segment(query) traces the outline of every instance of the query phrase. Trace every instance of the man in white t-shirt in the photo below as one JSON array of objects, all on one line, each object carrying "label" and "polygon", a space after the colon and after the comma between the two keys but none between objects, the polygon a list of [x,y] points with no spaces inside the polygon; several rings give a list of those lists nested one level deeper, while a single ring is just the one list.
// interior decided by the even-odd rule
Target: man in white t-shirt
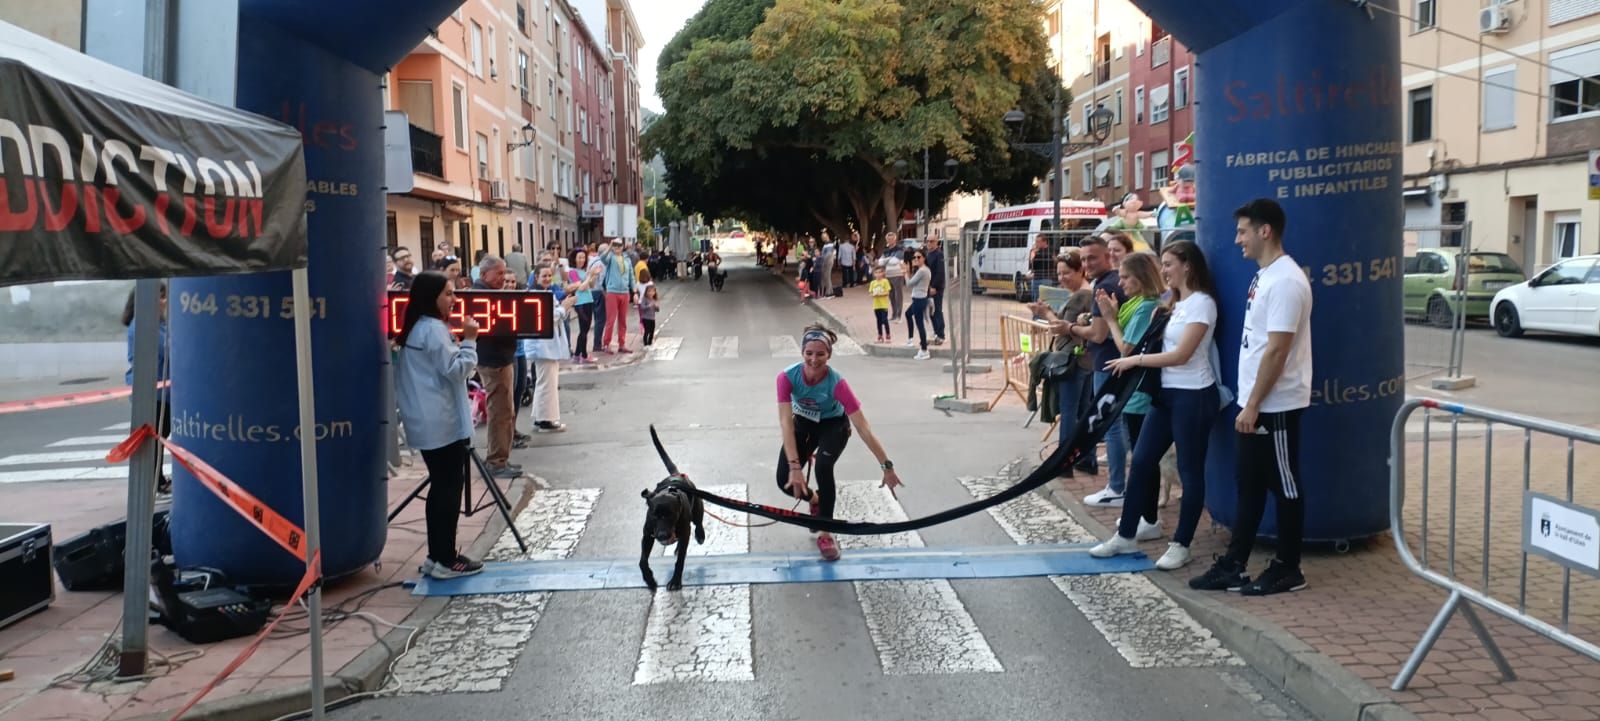
[{"label": "man in white t-shirt", "polygon": [[[1237,590],[1246,595],[1267,595],[1303,589],[1307,585],[1299,567],[1303,534],[1304,504],[1299,472],[1301,415],[1311,402],[1312,360],[1310,329],[1312,291],[1304,271],[1283,249],[1284,211],[1273,199],[1256,199],[1236,210],[1236,243],[1260,268],[1250,286],[1243,323],[1239,361],[1237,433],[1237,511],[1229,549],[1206,574],[1191,580],[1190,587],[1201,590]],[[1276,559],[1253,581],[1244,574],[1269,491],[1275,496],[1278,539]]]}]

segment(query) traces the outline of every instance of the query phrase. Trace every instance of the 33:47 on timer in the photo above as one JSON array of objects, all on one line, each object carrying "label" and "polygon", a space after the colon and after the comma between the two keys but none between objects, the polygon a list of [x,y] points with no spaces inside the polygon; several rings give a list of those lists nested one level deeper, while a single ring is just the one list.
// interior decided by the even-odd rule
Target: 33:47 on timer
[{"label": "33:47 on timer", "polygon": [[1330,263],[1322,266],[1320,276],[1314,275],[1308,265],[1304,269],[1309,279],[1320,282],[1323,286],[1349,285],[1369,281],[1376,281],[1398,276],[1399,258],[1392,256],[1383,258],[1375,258],[1364,262],[1356,261],[1341,263]]}]

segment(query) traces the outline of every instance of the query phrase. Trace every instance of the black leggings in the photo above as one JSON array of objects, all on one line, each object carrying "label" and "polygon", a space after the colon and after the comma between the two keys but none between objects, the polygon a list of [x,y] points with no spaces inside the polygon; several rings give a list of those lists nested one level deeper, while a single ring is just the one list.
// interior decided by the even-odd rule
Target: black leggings
[{"label": "black leggings", "polygon": [[593,302],[576,305],[579,322],[579,331],[573,355],[580,358],[589,356],[588,340],[593,320],[594,308]]},{"label": "black leggings", "polygon": [[440,448],[421,451],[428,473],[429,486],[425,508],[428,556],[437,563],[452,564],[457,556],[456,546],[458,514],[462,505],[462,500],[470,454],[469,439],[463,439]]},{"label": "black leggings", "polygon": [[[815,421],[796,416],[794,420],[795,443],[801,462],[815,453],[812,469],[819,501],[819,513],[822,518],[833,518],[836,498],[836,484],[834,474],[834,466],[849,440],[851,433],[848,419],[844,416]],[[789,476],[789,460],[786,450],[780,448],[776,477],[777,485],[785,494],[794,495],[788,488]]]}]

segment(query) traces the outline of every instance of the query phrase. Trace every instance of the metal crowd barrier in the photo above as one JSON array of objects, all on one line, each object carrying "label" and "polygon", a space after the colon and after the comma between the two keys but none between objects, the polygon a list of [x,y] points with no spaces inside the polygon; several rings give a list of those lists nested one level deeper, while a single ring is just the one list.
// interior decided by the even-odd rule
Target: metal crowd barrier
[{"label": "metal crowd barrier", "polygon": [[1029,362],[1033,354],[1049,350],[1054,336],[1049,329],[1048,324],[1013,315],[1002,315],[1000,319],[1000,341],[1005,383],[988,405],[991,411],[1008,391],[1016,393],[1019,398],[1026,401],[1029,379]]},{"label": "metal crowd barrier", "polygon": [[[1393,423],[1391,441],[1391,529],[1401,561],[1415,574],[1450,593],[1390,688],[1404,691],[1455,612],[1460,611],[1505,679],[1513,680],[1516,675],[1476,612],[1474,604],[1594,660],[1600,660],[1600,646],[1579,637],[1571,630],[1572,570],[1600,577],[1600,566],[1591,566],[1582,554],[1592,552],[1600,538],[1589,535],[1585,549],[1583,529],[1600,520],[1600,512],[1574,505],[1574,451],[1578,442],[1600,446],[1600,431],[1516,414],[1426,399],[1412,399],[1403,404]],[[1520,570],[1516,603],[1494,597],[1491,584],[1491,520],[1494,503],[1493,438],[1496,426],[1522,430]],[[1484,443],[1483,506],[1481,589],[1470,584],[1470,579],[1457,573],[1457,549],[1463,540],[1457,534],[1461,421],[1465,418],[1483,422]],[[1433,411],[1449,413],[1450,435],[1447,536],[1443,572],[1429,565],[1429,467]],[[1420,546],[1415,554],[1408,544],[1405,529],[1407,421],[1418,408],[1423,408]],[[1528,609],[1528,574],[1530,554],[1550,559],[1561,565],[1560,625],[1535,617]],[[1534,491],[1531,466],[1534,433],[1566,439],[1565,500]],[[1534,519],[1533,509],[1545,509],[1540,518]],[[1580,553],[1571,554],[1565,549],[1568,542]],[[1552,511],[1559,517],[1553,525],[1548,515]]]}]

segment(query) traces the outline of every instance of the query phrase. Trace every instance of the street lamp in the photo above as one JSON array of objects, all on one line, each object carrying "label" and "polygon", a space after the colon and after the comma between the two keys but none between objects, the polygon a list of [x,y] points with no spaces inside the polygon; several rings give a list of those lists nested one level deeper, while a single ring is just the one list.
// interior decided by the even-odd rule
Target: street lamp
[{"label": "street lamp", "polygon": [[1046,142],[1021,142],[1022,126],[1026,116],[1023,111],[1015,109],[1007,112],[1002,119],[1009,129],[1012,137],[1010,144],[1012,148],[1032,152],[1052,160],[1051,183],[1054,228],[1061,230],[1060,199],[1064,188],[1060,186],[1062,158],[1066,155],[1097,147],[1109,137],[1115,114],[1103,106],[1098,107],[1086,117],[1085,127],[1086,139],[1079,141],[1069,141],[1063,132],[1063,128],[1060,87],[1058,82],[1052,107],[1053,111],[1052,138]]},{"label": "street lamp", "polygon": [[535,137],[535,127],[529,122],[519,129],[521,140],[517,142],[507,142],[507,151],[508,153],[523,147],[533,144]]},{"label": "street lamp", "polygon": [[[925,244],[928,236],[928,226],[931,222],[930,193],[931,189],[953,181],[959,167],[959,162],[953,158],[948,159],[943,163],[944,178],[930,178],[929,151],[926,147],[923,154],[924,166],[923,177],[919,179],[903,179],[901,182],[923,189],[923,206],[924,225],[919,232],[921,241]],[[897,175],[903,175],[909,168],[909,164],[905,159],[894,161],[893,166]]]}]

